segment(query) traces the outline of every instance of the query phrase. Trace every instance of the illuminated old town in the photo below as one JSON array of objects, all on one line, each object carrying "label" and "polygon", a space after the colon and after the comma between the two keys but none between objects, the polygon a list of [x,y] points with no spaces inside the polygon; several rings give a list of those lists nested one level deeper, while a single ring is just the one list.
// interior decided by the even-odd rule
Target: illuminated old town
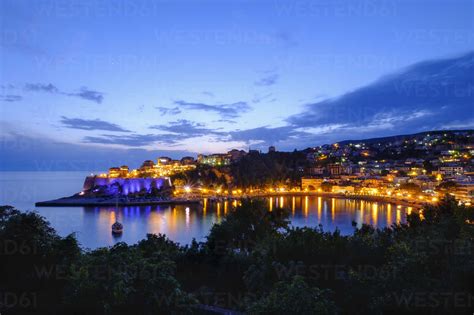
[{"label": "illuminated old town", "polygon": [[[156,162],[146,159],[138,169],[131,169],[127,166],[111,167],[108,173],[88,176],[78,198],[61,199],[55,203],[72,205],[97,202],[94,198],[101,197],[99,204],[110,202],[119,195],[122,204],[151,203],[170,203],[186,201],[197,202],[231,199],[293,195],[322,195],[358,198],[376,201],[386,201],[419,207],[426,203],[435,203],[446,193],[453,195],[460,203],[471,205],[474,197],[474,172],[472,161],[474,150],[473,131],[435,132],[366,141],[336,143],[307,149],[297,153],[278,152],[273,146],[267,152],[235,150],[223,154],[199,155],[197,159],[190,157],[174,160],[168,157],[158,157]],[[243,162],[254,163],[263,157],[269,163],[254,172],[260,172],[258,181],[249,178],[235,179]],[[291,159],[294,164],[282,173],[271,169],[284,159]]]}]

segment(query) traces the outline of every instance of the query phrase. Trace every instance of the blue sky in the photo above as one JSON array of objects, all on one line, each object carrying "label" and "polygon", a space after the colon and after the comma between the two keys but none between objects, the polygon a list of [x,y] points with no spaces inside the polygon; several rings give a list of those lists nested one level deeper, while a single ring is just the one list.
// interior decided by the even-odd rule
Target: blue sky
[{"label": "blue sky", "polygon": [[[283,150],[292,150],[339,140],[415,132],[423,128],[472,128],[472,77],[467,74],[472,68],[472,53],[474,46],[474,1],[397,1],[165,1],[143,0],[91,1],[1,0],[0,93],[1,135],[5,143],[16,143],[25,138],[49,143],[79,146],[78,151],[143,149],[170,154],[224,151],[233,148],[264,148],[272,144]],[[419,91],[406,93],[392,87],[395,82],[405,82],[426,71],[430,72],[428,88],[439,92],[429,96]],[[428,60],[435,62],[430,69],[415,67]],[[449,86],[464,93],[443,90],[447,79]],[[468,113],[461,118],[455,115],[438,115],[442,113]],[[383,89],[385,98],[377,99],[378,87]],[[452,72],[446,62],[461,66]],[[353,114],[341,118],[340,111]],[[0,149],[14,151],[8,144]],[[431,70],[445,73],[441,77]],[[389,80],[388,84],[381,84],[380,80]]]}]

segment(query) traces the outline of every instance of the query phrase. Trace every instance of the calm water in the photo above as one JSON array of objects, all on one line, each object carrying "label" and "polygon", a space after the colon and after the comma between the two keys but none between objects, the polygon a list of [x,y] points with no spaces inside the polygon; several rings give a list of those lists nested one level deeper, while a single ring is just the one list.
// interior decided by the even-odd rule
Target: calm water
[{"label": "calm water", "polygon": [[[213,223],[220,222],[234,204],[228,202],[203,206],[140,206],[124,207],[115,211],[114,207],[57,207],[35,208],[33,203],[71,195],[79,191],[88,172],[0,172],[0,204],[10,204],[22,210],[35,210],[45,217],[62,236],[75,232],[82,246],[89,248],[112,245],[117,242],[122,241],[132,244],[144,238],[147,233],[164,233],[171,239],[183,244],[188,243],[194,238],[203,241]],[[353,232],[351,222],[355,220],[358,224],[367,223],[381,228],[396,222],[405,221],[405,213],[411,209],[390,204],[312,196],[307,197],[286,197],[270,198],[267,202],[269,207],[284,206],[291,210],[291,222],[293,226],[307,226],[314,227],[322,223],[324,230],[333,231],[337,226],[345,235]],[[118,238],[111,236],[110,227],[117,217],[124,225],[124,234]]]}]

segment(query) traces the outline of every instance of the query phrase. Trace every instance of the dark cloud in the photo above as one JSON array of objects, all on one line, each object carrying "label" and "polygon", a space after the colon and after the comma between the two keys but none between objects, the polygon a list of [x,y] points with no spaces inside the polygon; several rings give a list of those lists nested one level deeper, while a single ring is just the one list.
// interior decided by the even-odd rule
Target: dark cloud
[{"label": "dark cloud", "polygon": [[236,124],[237,122],[237,121],[229,119],[220,119],[213,122],[227,123],[232,124]]},{"label": "dark cloud", "polygon": [[168,123],[167,125],[155,125],[150,127],[150,129],[154,129],[163,131],[168,132],[176,133],[189,138],[194,137],[209,135],[222,135],[223,133],[213,129],[206,128],[204,124],[182,119],[176,121]]},{"label": "dark cloud", "polygon": [[291,126],[286,126],[271,128],[273,127],[264,126],[262,127],[254,128],[252,129],[240,130],[229,132],[229,140],[234,141],[253,142],[257,141],[267,145],[270,144],[274,144],[283,141],[303,137],[307,137],[309,134],[305,132],[295,130],[295,128]]},{"label": "dark cloud", "polygon": [[4,90],[11,89],[16,89],[16,86],[12,84],[0,84],[0,89]]},{"label": "dark cloud", "polygon": [[6,95],[0,95],[0,101],[9,102],[15,102],[20,101],[24,98],[23,97],[19,95],[8,94]]},{"label": "dark cloud", "polygon": [[122,136],[114,135],[106,134],[108,135],[94,136],[87,136],[83,138],[83,143],[106,144],[122,145],[132,147],[140,147],[150,145],[157,143],[168,145],[174,145],[179,143],[179,142],[188,138],[186,135],[174,134],[134,134]]},{"label": "dark cloud", "polygon": [[127,132],[132,132],[123,128],[118,125],[112,123],[97,119],[93,120],[82,119],[78,118],[69,118],[62,116],[60,121],[65,127],[73,129],[90,130],[102,130],[106,131]]},{"label": "dark cloud", "polygon": [[243,101],[234,103],[226,104],[219,104],[213,105],[202,103],[198,103],[188,102],[181,100],[173,102],[177,105],[184,109],[193,110],[212,112],[216,113],[225,119],[231,119],[239,117],[243,113],[250,111],[251,109],[250,105]]},{"label": "dark cloud", "polygon": [[123,136],[112,135],[90,136],[84,138],[84,142],[100,144],[112,144],[136,147],[151,145],[156,143],[168,145],[176,145],[187,139],[198,137],[208,136],[216,141],[226,142],[235,141],[244,142],[248,144],[253,143],[259,143],[263,145],[296,141],[301,141],[308,138],[311,134],[301,131],[296,130],[291,126],[278,127],[274,128],[267,126],[250,129],[232,131],[228,132],[214,129],[207,128],[204,124],[182,119],[163,125],[157,125],[149,127],[165,133],[161,134],[134,134]]},{"label": "dark cloud", "polygon": [[104,93],[92,90],[86,87],[82,87],[76,92],[65,92],[61,91],[54,85],[50,83],[49,84],[37,83],[27,83],[24,88],[28,91],[41,92],[64,95],[72,97],[77,97],[85,100],[92,101],[98,103],[102,103],[104,97]]},{"label": "dark cloud", "polygon": [[57,87],[50,83],[49,84],[35,83],[29,83],[25,84],[25,89],[29,91],[35,91],[51,93],[60,93],[59,89]]},{"label": "dark cloud", "polygon": [[260,86],[270,86],[276,84],[279,78],[279,75],[275,73],[270,73],[272,74],[269,74],[255,82],[255,85]]},{"label": "dark cloud", "polygon": [[82,99],[91,101],[101,104],[104,98],[104,94],[101,92],[96,91],[88,89],[87,87],[81,87],[79,91],[80,92],[70,93],[66,93],[66,95],[71,96],[82,98]]},{"label": "dark cloud", "polygon": [[326,125],[338,126],[332,132],[340,138],[357,135],[373,137],[396,132],[408,133],[441,128],[451,122],[456,121],[458,125],[473,125],[474,83],[474,53],[470,53],[457,58],[428,61],[416,64],[400,72],[384,77],[370,85],[363,87],[334,99],[329,99],[306,105],[305,110],[299,114],[289,117],[286,121],[295,128],[313,128]]},{"label": "dark cloud", "polygon": [[181,110],[177,107],[172,108],[164,107],[156,107],[161,113],[163,115],[176,115],[181,113]]},{"label": "dark cloud", "polygon": [[171,146],[178,145],[184,140],[191,138],[205,136],[223,136],[228,134],[214,129],[206,128],[204,124],[190,121],[185,119],[181,119],[167,124],[151,126],[148,128],[164,132],[160,134],[131,134],[122,136],[106,134],[98,136],[87,136],[82,141],[86,143],[123,145],[133,147],[138,147],[156,144],[161,144]]}]

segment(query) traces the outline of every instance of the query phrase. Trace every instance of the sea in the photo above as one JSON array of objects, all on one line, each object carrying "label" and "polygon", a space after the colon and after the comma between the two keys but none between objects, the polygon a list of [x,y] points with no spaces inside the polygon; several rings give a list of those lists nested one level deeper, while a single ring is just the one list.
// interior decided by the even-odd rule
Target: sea
[{"label": "sea", "polygon": [[[76,172],[0,172],[0,205],[11,205],[22,211],[35,211],[47,220],[60,236],[65,236],[74,233],[84,249],[93,249],[110,246],[120,242],[134,244],[145,238],[148,233],[164,234],[172,240],[183,245],[188,244],[194,239],[204,242],[213,224],[221,222],[238,202],[205,203],[201,205],[149,206],[102,207],[35,207],[36,202],[49,200],[72,195],[81,191],[85,178],[90,172]],[[379,228],[406,221],[406,215],[412,208],[388,203],[317,196],[282,196],[265,199],[269,210],[278,207],[289,208],[291,225],[297,227],[321,227],[326,231],[340,230],[341,234],[350,234],[354,232],[353,221],[360,227],[363,223]],[[117,220],[123,224],[124,230],[121,236],[112,236],[111,225]]]}]

